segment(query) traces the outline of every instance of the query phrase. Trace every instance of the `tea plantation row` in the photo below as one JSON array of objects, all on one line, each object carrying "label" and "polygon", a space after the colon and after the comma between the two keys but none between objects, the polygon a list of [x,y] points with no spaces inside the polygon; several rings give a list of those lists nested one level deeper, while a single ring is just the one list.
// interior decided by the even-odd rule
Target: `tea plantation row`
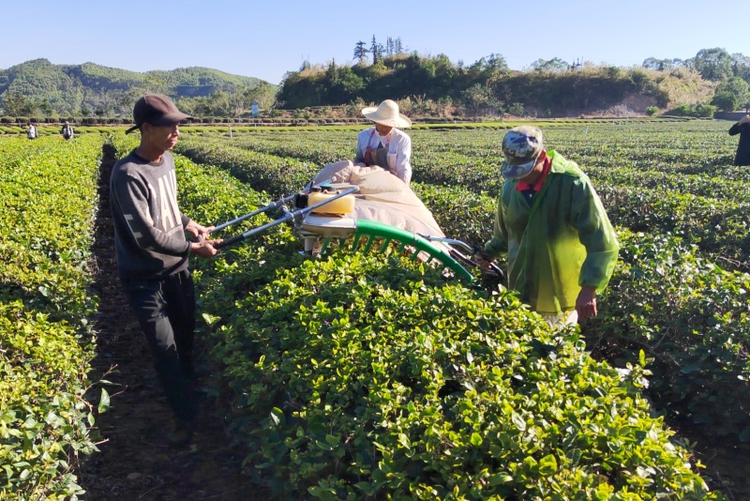
[{"label": "tea plantation row", "polygon": [[41,138],[32,142],[24,138],[4,138],[0,140],[0,315],[0,499],[75,499],[82,492],[76,481],[75,468],[79,454],[89,454],[96,449],[89,428],[93,423],[93,411],[82,397],[88,386],[88,365],[94,353],[94,338],[89,324],[97,308],[97,298],[89,296],[87,288],[92,279],[89,268],[93,218],[97,209],[97,168],[101,154],[101,140],[95,135],[66,144],[58,137]]},{"label": "tea plantation row", "polygon": [[[183,141],[180,150],[203,161],[223,165],[239,179],[277,194],[293,191],[292,185],[298,187],[306,183],[319,167],[311,162],[289,158],[281,158],[269,153],[251,151],[254,136],[245,138],[239,137],[236,143],[247,142],[243,148],[236,147],[225,139],[210,139],[205,138]],[[435,207],[430,199],[425,201],[435,212],[437,218],[446,228],[443,209],[457,204],[457,200],[466,201],[466,189],[425,185],[417,187],[417,191],[442,193],[445,207]],[[745,371],[746,356],[739,350],[734,350],[733,369],[735,375]],[[649,244],[648,237],[625,233],[623,235],[627,245]],[[695,250],[671,239],[668,244],[677,249],[679,254],[689,256]],[[738,282],[747,279],[743,274],[725,276],[720,270],[716,270],[723,280]],[[311,145],[327,144],[325,140],[317,130],[309,136],[315,138]],[[740,328],[729,337],[735,336],[733,341],[738,342],[737,336],[746,336],[747,329]],[[476,210],[483,205],[475,203],[473,213],[477,215],[490,213],[492,209],[486,210]],[[457,228],[455,234],[462,229],[461,218],[457,216],[455,226],[447,225],[448,229]],[[283,135],[278,142],[285,144],[279,148],[289,148],[289,137]],[[268,141],[272,134],[259,133],[260,141]],[[337,150],[325,160],[333,160],[341,153]],[[721,423],[716,430],[721,433],[727,432]],[[476,224],[477,233],[481,234],[483,224]],[[481,198],[485,197],[495,205],[491,196],[478,194]],[[743,299],[741,290],[736,290],[737,299]],[[476,217],[464,219],[473,225]],[[648,343],[641,343],[648,354],[649,347]],[[652,322],[656,319],[646,317],[645,322]],[[736,427],[729,432],[742,433]],[[706,313],[710,318],[713,314],[710,309]],[[488,226],[483,229],[485,239]],[[306,151],[303,146],[299,151]],[[626,274],[625,281],[630,278]]]},{"label": "tea plantation row", "polygon": [[[655,375],[647,392],[660,412],[665,412],[675,425],[700,425],[703,434],[738,442],[750,442],[748,419],[748,337],[750,333],[747,263],[748,241],[746,171],[729,165],[734,144],[722,124],[689,124],[680,127],[609,127],[601,129],[556,129],[548,134],[548,144],[583,163],[596,157],[599,166],[591,170],[595,181],[615,225],[630,227],[642,233],[619,230],[624,250],[609,289],[601,300],[602,316],[582,326],[591,350],[621,367],[644,349]],[[312,160],[331,161],[351,155],[339,132],[310,131],[297,134],[260,132],[231,139],[203,137],[183,141],[181,151],[201,160],[226,167],[239,179],[275,194],[287,193],[306,183],[319,168]],[[452,137],[454,150],[467,156],[459,166],[421,164],[415,147],[415,169],[432,172],[451,171],[455,176],[444,175],[446,186],[414,182],[414,188],[433,212],[447,234],[480,244],[487,238],[496,197],[480,188],[492,184],[486,176],[501,160],[492,144],[502,132],[493,131],[462,142],[450,134],[414,132],[413,136],[435,152],[441,150],[440,142]],[[647,182],[636,184],[639,171],[642,179],[664,179],[669,183]],[[629,168],[631,177],[616,176]],[[481,180],[464,184],[465,179]],[[604,154],[594,154],[598,147]]]},{"label": "tea plantation row", "polygon": [[[619,230],[624,252],[597,320],[584,325],[585,344],[575,331],[552,332],[507,292],[490,296],[395,255],[386,258],[338,253],[326,259],[309,261],[295,253],[301,247],[285,226],[223,253],[215,261],[195,261],[201,311],[211,342],[218,404],[227,410],[232,436],[246,447],[250,469],[282,497],[308,494],[322,499],[405,497],[428,499],[653,499],[719,499],[722,495],[708,492],[682,442],[654,414],[644,395],[676,413],[668,417],[711,423],[717,435],[745,439],[747,369],[747,274],[719,270],[706,252],[654,229],[648,235]],[[322,165],[302,152],[317,149],[333,161],[350,155],[340,132],[318,135],[305,147],[306,132],[235,136],[237,147],[226,138],[184,137],[179,150],[217,168],[178,158],[181,207],[199,221],[222,222],[268,201],[269,195],[298,191]],[[68,355],[72,345],[56,350],[67,362],[76,359],[79,371],[60,376],[62,395],[25,397],[40,416],[56,401],[67,424],[45,422],[31,439],[24,422],[9,420],[0,431],[18,437],[0,458],[3,493],[27,492],[29,498],[74,496],[78,488],[66,461],[76,449],[88,453],[94,446],[84,424],[92,413],[79,397],[88,382],[80,379],[91,353],[90,331],[73,308],[49,317],[53,330],[71,327],[65,338],[81,350],[79,358]],[[495,198],[467,180],[485,180],[500,159],[486,146],[457,139],[454,150],[468,159],[453,182],[430,183],[425,173],[415,187],[449,235],[476,242],[486,239]],[[26,160],[42,166],[47,158],[76,152],[94,180],[101,140],[94,135],[65,144],[53,137],[17,143],[24,153],[6,156],[20,165]],[[16,288],[21,305],[77,303],[70,295],[82,294],[90,317],[97,299],[85,297],[87,277],[66,288],[58,278],[52,295],[34,283]],[[54,356],[8,350],[3,336],[0,362],[31,380],[39,377],[29,360],[53,360]],[[78,206],[76,217],[62,217],[89,246],[94,202],[85,195],[66,201]],[[1,244],[28,239],[45,232],[4,223]],[[417,169],[417,137],[438,152],[443,132],[414,131]],[[37,221],[56,217],[56,198],[44,199]],[[115,134],[112,138],[121,154],[134,146],[135,138]],[[24,416],[10,398],[2,401],[1,416]],[[592,349],[621,367],[618,371],[588,355]],[[19,190],[18,176],[0,176],[12,190]],[[27,272],[2,270],[4,284]],[[76,178],[75,195],[89,192],[90,185]],[[54,264],[88,259],[86,249],[77,258],[59,258]],[[5,327],[12,333],[17,325],[18,314]],[[44,155],[28,155],[31,143]],[[60,440],[56,424],[70,433]],[[289,154],[296,141],[301,144],[298,154]],[[50,238],[40,247],[49,255]],[[49,186],[37,178],[29,186]],[[719,401],[709,397],[719,387]]]},{"label": "tea plantation row", "polygon": [[[461,284],[446,283],[440,274],[403,259],[341,254],[322,260],[307,260],[295,254],[299,246],[285,228],[223,254],[218,259],[200,266],[203,314],[212,329],[212,355],[222,390],[219,401],[229,405],[231,434],[247,447],[247,460],[261,481],[274,488],[281,498],[311,495],[322,499],[404,497],[419,499],[485,499],[493,496],[524,499],[567,498],[635,499],[663,494],[685,499],[711,499],[699,477],[688,469],[688,452],[670,441],[673,433],[649,415],[649,406],[640,394],[644,374],[636,364],[625,375],[589,357],[575,332],[553,333],[508,293],[491,298]],[[216,186],[214,173],[181,161],[181,177],[199,186],[201,206],[185,210],[209,213],[253,199],[239,187]]]}]

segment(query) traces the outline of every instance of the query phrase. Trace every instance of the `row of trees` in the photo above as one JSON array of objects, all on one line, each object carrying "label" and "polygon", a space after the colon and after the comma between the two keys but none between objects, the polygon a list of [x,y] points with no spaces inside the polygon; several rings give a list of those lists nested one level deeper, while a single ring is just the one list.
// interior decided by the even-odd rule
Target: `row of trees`
[{"label": "row of trees", "polygon": [[670,71],[680,68],[685,68],[696,71],[705,79],[716,83],[715,93],[711,103],[720,109],[729,111],[741,108],[750,109],[750,57],[740,53],[731,54],[722,48],[701,49],[695,57],[686,60],[676,59],[659,59],[651,57],[644,60],[642,67],[662,71]]},{"label": "row of trees", "polygon": [[453,63],[444,55],[425,57],[415,53],[407,54],[395,48],[403,47],[398,38],[398,45],[389,37],[385,53],[373,35],[370,47],[361,41],[355,45],[354,54],[356,62],[352,65],[337,65],[334,60],[324,66],[305,63],[300,71],[286,73],[277,97],[277,107],[289,109],[341,105],[361,100],[370,104],[386,98],[428,101],[442,109],[451,108],[458,114],[497,114],[501,113],[555,115],[576,112],[594,112],[616,106],[634,94],[646,98],[638,111],[669,108],[710,110],[710,104],[726,111],[749,106],[750,58],[740,54],[729,54],[725,49],[703,49],[693,58],[685,60],[647,58],[640,67],[625,68],[597,65],[579,60],[570,63],[559,58],[537,60],[525,71],[511,71],[502,55],[492,54],[468,66],[461,61]]},{"label": "row of trees", "polygon": [[3,97],[2,103],[4,114],[10,116],[51,116],[55,111],[47,98],[39,102],[18,92],[8,92]]},{"label": "row of trees", "polygon": [[662,71],[668,71],[678,68],[686,68],[693,69],[699,72],[703,78],[713,81],[723,81],[733,77],[740,77],[750,82],[750,58],[740,53],[731,54],[722,48],[701,49],[694,58],[684,60],[678,59],[659,59],[652,57],[648,58],[642,63],[642,67]]},{"label": "row of trees", "polygon": [[576,62],[571,64],[558,58],[536,61],[529,70],[512,72],[501,54],[491,54],[467,66],[463,62],[453,63],[444,55],[425,57],[413,53],[386,56],[371,64],[337,65],[334,60],[325,66],[304,65],[299,71],[286,73],[277,97],[277,106],[287,110],[323,106],[335,106],[356,102],[375,103],[387,98],[422,104],[418,107],[432,109],[431,115],[492,115],[507,113],[517,115],[558,116],[598,112],[616,107],[634,95],[644,97],[637,112],[643,113],[649,105],[662,109],[674,106],[707,104],[713,94],[713,83],[703,79],[696,71],[686,68],[674,69],[668,72],[635,67],[624,68]]},{"label": "row of trees", "polygon": [[400,55],[404,54],[408,51],[403,44],[400,38],[387,37],[385,46],[377,41],[374,34],[368,49],[366,42],[358,41],[354,50],[354,57],[360,65],[368,63],[368,54],[372,54],[373,63],[376,63],[384,57]]},{"label": "row of trees", "polygon": [[482,86],[496,77],[507,72],[508,68],[502,56],[493,54],[480,60],[468,67],[453,64],[444,54],[434,57],[422,57],[414,53],[409,55],[399,54],[382,57],[372,64],[338,65],[333,61],[326,66],[303,66],[300,71],[286,73],[277,97],[278,106],[289,109],[347,104],[359,98],[367,102],[375,102],[388,98],[399,99],[416,96],[437,101],[442,99],[459,100],[463,92],[477,85]]},{"label": "row of trees", "polygon": [[[383,45],[373,36],[369,45],[360,40],[354,47],[354,64],[337,65],[335,61],[322,65],[303,64],[300,70],[286,73],[280,88],[256,79],[224,74],[215,70],[196,68],[140,74],[89,64],[60,68],[43,59],[24,63],[24,74],[19,70],[2,95],[3,114],[10,116],[52,116],[61,114],[106,117],[128,116],[136,99],[148,91],[173,95],[179,107],[194,116],[244,117],[250,115],[253,102],[262,110],[288,110],[378,102],[388,98],[414,104],[414,111],[435,115],[534,114],[543,116],[598,112],[612,108],[634,94],[647,98],[638,111],[710,104],[726,111],[750,106],[750,58],[721,49],[702,49],[690,60],[647,58],[639,68],[600,66],[578,60],[570,63],[559,58],[537,60],[525,71],[511,71],[502,55],[493,53],[467,66],[462,60],[454,64],[446,55],[424,56],[409,52],[399,37],[388,37]],[[0,70],[0,91],[11,77]],[[42,93],[38,82],[46,82]]]}]

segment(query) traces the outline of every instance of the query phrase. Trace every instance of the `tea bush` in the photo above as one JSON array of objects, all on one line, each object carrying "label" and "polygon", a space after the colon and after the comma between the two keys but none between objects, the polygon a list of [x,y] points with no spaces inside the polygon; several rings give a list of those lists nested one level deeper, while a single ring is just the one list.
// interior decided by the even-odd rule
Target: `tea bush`
[{"label": "tea bush", "polygon": [[613,224],[626,227],[635,232],[647,232],[655,234],[672,234],[682,237],[686,242],[695,244],[705,256],[717,261],[721,260],[722,266],[743,271],[750,271],[750,224],[747,219],[747,215],[750,211],[750,202],[736,202],[729,200],[712,198],[631,187],[611,189],[605,186],[597,189]]},{"label": "tea bush", "polygon": [[97,449],[88,427],[94,423],[93,410],[82,398],[90,383],[87,376],[89,362],[93,355],[94,342],[89,323],[97,308],[96,298],[89,295],[89,251],[92,241],[92,223],[97,204],[97,170],[101,153],[101,142],[94,135],[63,144],[58,137],[43,137],[30,142],[24,137],[3,138],[0,142],[0,280],[3,285],[0,291],[0,499],[77,499],[82,492],[74,471],[79,454],[89,454]]},{"label": "tea bush", "polygon": [[287,195],[294,193],[302,189],[315,175],[320,170],[317,166],[254,152],[227,145],[218,145],[213,141],[204,141],[187,138],[179,143],[175,151],[186,156],[199,163],[218,165],[225,169],[238,179],[248,184],[257,191],[264,191],[274,196]]},{"label": "tea bush", "polygon": [[[654,360],[649,396],[680,419],[707,424],[720,435],[746,440],[747,322],[744,275],[723,273],[690,248],[630,240],[612,289],[626,294],[603,298],[606,339],[597,348],[629,371],[622,382],[613,370],[586,357],[574,332],[552,334],[506,292],[489,301],[407,261],[346,255],[314,263],[297,254],[300,246],[287,227],[281,227],[225,252],[216,261],[195,261],[196,280],[204,293],[198,301],[215,337],[214,363],[225,368],[221,388],[231,403],[229,420],[238,437],[248,436],[248,461],[278,468],[257,470],[278,487],[323,498],[330,497],[571,497],[577,492],[615,499],[637,494],[710,499],[685,450],[672,444],[670,431],[648,416],[648,407],[640,395],[645,357],[633,360],[622,347],[637,347]],[[1,129],[14,136],[0,139],[0,400],[0,498],[77,499],[82,493],[74,473],[78,455],[95,452],[92,405],[83,400],[94,339],[89,325],[97,300],[88,294],[91,226],[96,208],[96,179],[103,134],[123,157],[139,140],[110,127],[81,127],[75,141],[63,142],[57,126],[41,127],[43,137],[28,142],[20,126]],[[731,258],[723,249],[742,248],[746,169],[722,169],[724,182],[707,189],[704,180],[727,155],[716,136],[701,145],[666,148],[648,135],[638,135],[643,145],[603,143],[599,133],[582,136],[580,129],[550,132],[551,142],[564,138],[604,182],[608,161],[630,162],[629,171],[607,177],[605,186],[623,187],[635,181],[646,154],[656,160],[646,179],[651,185],[681,192],[662,199],[650,194],[623,209],[667,213],[651,231],[672,228]],[[298,191],[323,164],[353,154],[354,130],[258,133],[243,130],[231,150],[207,128],[204,136],[179,143],[220,167],[198,166],[177,155],[181,203],[192,217],[206,224],[224,222],[270,201],[237,179],[274,194]],[[491,226],[499,158],[492,144],[503,131],[419,131],[412,131],[415,142],[415,188],[449,235],[481,244]],[[677,311],[653,306],[666,296]],[[672,289],[660,293],[659,275]],[[655,279],[638,289],[642,275]],[[708,231],[716,223],[728,231]],[[241,231],[250,221],[226,232]]]},{"label": "tea bush", "polygon": [[[306,261],[297,267],[266,273],[277,277],[264,285],[235,283],[233,294],[225,286],[206,292],[207,319],[214,325],[212,358],[223,363],[222,375],[231,403],[230,430],[249,451],[246,459],[282,498],[307,493],[319,499],[486,499],[494,497],[509,499],[626,499],[668,497],[679,499],[716,499],[690,465],[690,453],[671,442],[672,432],[650,416],[648,403],[639,395],[645,375],[637,363],[621,374],[589,357],[574,330],[552,332],[539,316],[527,312],[513,294],[505,292],[489,298],[452,283],[408,260],[359,255],[338,254],[325,260]],[[231,305],[221,299],[235,297]]]},{"label": "tea bush", "polygon": [[[640,395],[645,376],[638,361],[621,374],[587,356],[574,331],[552,333],[536,315],[526,312],[511,293],[486,298],[408,260],[341,253],[317,262],[296,254],[300,246],[284,226],[223,252],[215,261],[196,261],[202,313],[211,327],[211,357],[221,378],[221,401],[228,402],[230,433],[245,444],[248,462],[282,496],[309,494],[320,499],[401,497],[481,499],[495,495],[513,498],[597,496],[612,498],[669,496],[684,499],[716,499],[690,465],[690,453],[673,443],[672,433],[649,415],[649,406]],[[226,220],[264,203],[263,198],[210,166],[195,166],[177,156],[183,210],[206,222]]]},{"label": "tea bush", "polygon": [[637,352],[643,350],[652,362],[647,366],[654,373],[647,391],[661,411],[667,413],[673,422],[700,426],[707,436],[728,437],[736,441],[750,442],[750,401],[747,396],[750,391],[750,362],[748,351],[750,344],[750,274],[725,271],[696,253],[697,249],[678,238],[666,235],[647,235],[621,231],[619,236],[621,245],[620,262],[600,303],[600,315],[585,324],[586,339],[590,348],[621,365],[635,362]]}]

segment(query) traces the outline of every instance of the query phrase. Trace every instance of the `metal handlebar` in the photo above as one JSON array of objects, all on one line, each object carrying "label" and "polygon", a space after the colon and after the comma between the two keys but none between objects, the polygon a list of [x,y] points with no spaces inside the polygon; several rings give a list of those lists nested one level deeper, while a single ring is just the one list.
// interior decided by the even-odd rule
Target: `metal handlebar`
[{"label": "metal handlebar", "polygon": [[237,223],[243,221],[261,213],[266,212],[270,210],[276,209],[284,205],[288,202],[292,200],[297,194],[294,194],[271,203],[248,214],[244,215],[232,220],[214,227],[211,232],[219,231],[224,228]]},{"label": "metal handlebar", "polygon": [[[461,259],[479,268],[479,264],[473,259],[476,254],[484,253],[483,249],[475,245],[464,242],[460,240],[443,237],[438,237],[427,235],[419,235],[427,240],[446,244],[451,247],[452,252],[456,253]],[[489,268],[482,270],[487,270],[502,278],[506,275],[498,265],[491,261]],[[453,247],[459,247],[472,254],[468,257]]]},{"label": "metal handlebar", "polygon": [[230,225],[271,209],[272,208],[280,208],[284,215],[280,218],[236,236],[224,240],[214,247],[220,249],[241,241],[249,237],[257,234],[279,224],[290,221],[297,221],[303,216],[322,206],[349,194],[353,193],[359,190],[358,186],[354,186],[322,201],[306,207],[291,211],[286,207],[286,203],[298,196],[298,193],[282,199],[254,212],[218,226],[213,231]]}]

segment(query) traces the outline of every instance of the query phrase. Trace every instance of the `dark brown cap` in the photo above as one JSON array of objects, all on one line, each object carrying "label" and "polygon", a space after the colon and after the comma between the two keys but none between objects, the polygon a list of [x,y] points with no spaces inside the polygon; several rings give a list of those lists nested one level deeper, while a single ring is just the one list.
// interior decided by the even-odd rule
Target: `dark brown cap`
[{"label": "dark brown cap", "polygon": [[147,94],[139,99],[134,105],[133,116],[135,125],[127,130],[126,134],[140,128],[145,122],[154,125],[170,125],[192,117],[179,111],[172,101],[166,96],[158,94]]}]

